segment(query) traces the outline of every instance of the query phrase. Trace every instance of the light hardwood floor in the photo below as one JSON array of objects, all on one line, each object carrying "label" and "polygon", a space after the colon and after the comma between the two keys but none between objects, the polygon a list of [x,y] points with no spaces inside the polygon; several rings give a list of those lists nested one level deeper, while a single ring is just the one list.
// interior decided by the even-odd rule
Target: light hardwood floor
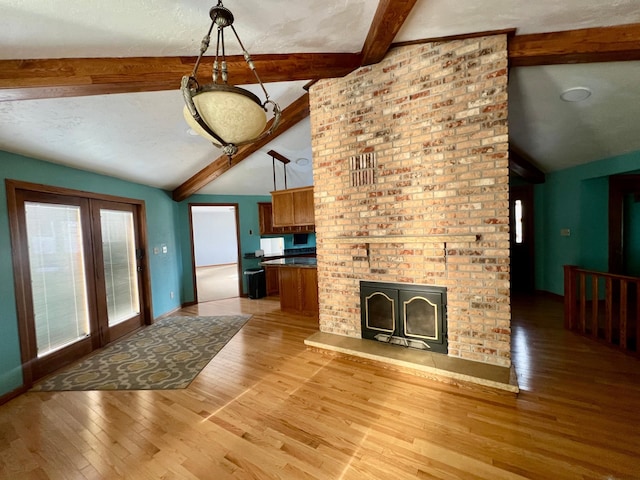
[{"label": "light hardwood floor", "polygon": [[280,313],[277,299],[232,299],[198,305],[182,311],[189,314],[253,313],[253,317],[185,391],[27,393],[0,407],[0,478],[5,479],[335,479],[618,479],[640,479],[640,361],[561,329],[561,305],[557,300],[539,299],[514,301],[514,359],[522,391],[517,398],[472,390],[396,372],[343,358],[333,358],[305,349],[302,341],[318,328],[315,319]]}]

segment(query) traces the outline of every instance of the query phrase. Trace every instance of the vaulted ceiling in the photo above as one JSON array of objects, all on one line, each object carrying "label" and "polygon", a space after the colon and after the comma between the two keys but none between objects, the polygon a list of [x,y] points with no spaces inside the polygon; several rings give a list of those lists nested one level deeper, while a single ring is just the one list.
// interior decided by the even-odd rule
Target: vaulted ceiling
[{"label": "vaulted ceiling", "polygon": [[[522,0],[405,0],[364,0],[290,1],[227,0],[224,5],[236,15],[235,26],[272,98],[284,108],[282,124],[269,140],[243,148],[230,164],[221,151],[200,137],[190,135],[182,117],[182,99],[178,90],[181,77],[191,71],[202,35],[208,26],[208,5],[196,0],[116,2],[50,0],[37,5],[18,0],[0,0],[3,14],[0,20],[0,149],[133,181],[172,191],[175,199],[183,199],[193,193],[266,194],[274,188],[270,150],[276,150],[292,160],[287,169],[288,187],[311,184],[312,161],[306,84],[317,79],[344,75],[363,65],[378,62],[392,45],[485,32],[508,32],[510,65],[509,116],[510,138],[520,155],[548,172],[640,149],[636,120],[640,115],[640,13],[635,0],[620,0],[607,4],[597,0],[540,1],[533,3]],[[256,89],[241,56],[229,61],[230,81]],[[581,103],[562,102],[560,93],[575,86],[588,88],[592,95]],[[205,61],[203,75],[210,74],[211,64]],[[277,188],[282,188],[282,174],[278,171]]]}]

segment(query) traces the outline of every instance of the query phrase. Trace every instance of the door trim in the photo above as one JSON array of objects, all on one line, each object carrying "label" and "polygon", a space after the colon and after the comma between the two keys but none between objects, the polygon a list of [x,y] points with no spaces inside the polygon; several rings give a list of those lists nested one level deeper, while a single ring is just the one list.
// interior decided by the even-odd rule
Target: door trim
[{"label": "door trim", "polygon": [[193,207],[234,207],[235,220],[236,226],[236,238],[238,274],[239,283],[238,288],[239,296],[246,296],[243,290],[242,254],[241,253],[240,235],[239,204],[237,203],[188,203],[188,210],[190,237],[192,276],[192,280],[194,296],[194,304],[198,304],[198,297],[196,275],[195,244],[194,240],[193,217]]},{"label": "door trim", "polygon": [[[34,344],[35,340],[30,333],[27,323],[31,307],[29,291],[26,287],[29,274],[28,251],[23,247],[27,244],[20,231],[20,220],[18,198],[18,191],[26,191],[36,193],[42,193],[96,200],[103,200],[112,202],[127,203],[136,206],[139,225],[140,244],[144,251],[148,252],[146,216],[145,202],[142,200],[77,190],[66,188],[13,180],[5,179],[13,271],[16,308],[20,345],[23,380],[24,387],[28,389],[33,385],[34,374],[30,359],[34,356],[30,346]],[[141,275],[142,291],[141,313],[143,317],[143,323],[149,325],[153,320],[150,274],[148,261],[143,261]]]}]

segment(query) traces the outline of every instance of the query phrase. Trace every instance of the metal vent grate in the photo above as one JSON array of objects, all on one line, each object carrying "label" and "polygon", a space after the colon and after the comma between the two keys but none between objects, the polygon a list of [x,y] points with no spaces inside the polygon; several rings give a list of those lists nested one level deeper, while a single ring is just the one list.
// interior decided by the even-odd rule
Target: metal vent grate
[{"label": "metal vent grate", "polygon": [[375,153],[365,153],[367,154],[357,155],[350,157],[350,166],[351,186],[358,187],[356,186],[373,185],[375,182],[375,171],[377,163]]}]

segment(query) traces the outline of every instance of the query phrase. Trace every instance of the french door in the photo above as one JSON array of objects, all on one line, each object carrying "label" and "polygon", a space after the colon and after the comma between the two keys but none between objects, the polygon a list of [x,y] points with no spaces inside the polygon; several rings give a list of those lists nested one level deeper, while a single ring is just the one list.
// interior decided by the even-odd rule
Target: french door
[{"label": "french door", "polygon": [[138,263],[143,257],[137,234],[135,206],[127,204],[103,201],[91,201],[93,226],[92,230],[96,276],[96,285],[98,308],[98,325],[101,346],[111,342],[140,327],[143,323],[140,295],[141,289],[139,272],[143,269]]},{"label": "french door", "polygon": [[17,260],[17,296],[22,298],[22,306],[19,310],[23,359],[29,364],[28,380],[35,380],[142,326],[145,322],[142,280],[143,263],[139,205],[109,200],[22,189],[16,189],[12,229],[18,229],[14,234],[14,248]]}]

